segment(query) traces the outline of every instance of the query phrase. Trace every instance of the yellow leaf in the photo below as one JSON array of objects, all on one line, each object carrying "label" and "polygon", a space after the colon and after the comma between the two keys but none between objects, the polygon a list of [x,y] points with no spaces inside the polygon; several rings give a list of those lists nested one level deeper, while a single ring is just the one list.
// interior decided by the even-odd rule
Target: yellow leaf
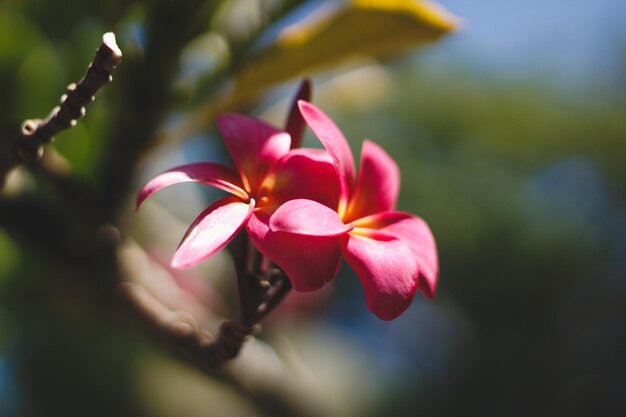
[{"label": "yellow leaf", "polygon": [[455,28],[457,20],[432,2],[415,0],[354,0],[329,14],[304,24],[299,23],[280,34],[275,42],[255,55],[235,77],[235,94],[253,95],[270,86],[313,71],[340,63],[351,57],[366,55],[376,57],[386,57],[403,51],[413,47],[434,41]]}]

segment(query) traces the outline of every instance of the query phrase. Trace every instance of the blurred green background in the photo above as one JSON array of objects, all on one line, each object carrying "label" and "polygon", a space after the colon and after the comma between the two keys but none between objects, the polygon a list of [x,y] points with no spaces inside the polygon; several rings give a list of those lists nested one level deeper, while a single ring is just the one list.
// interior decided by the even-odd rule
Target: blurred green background
[{"label": "blurred green background", "polygon": [[[304,68],[302,74],[313,75],[313,101],[334,119],[349,139],[356,155],[364,137],[378,141],[399,164],[403,176],[399,209],[420,215],[430,224],[439,246],[441,273],[438,294],[431,302],[417,296],[410,309],[394,322],[381,322],[367,311],[359,282],[345,264],[335,282],[319,293],[292,296],[271,316],[249,350],[263,359],[241,386],[205,376],[177,362],[142,332],[131,316],[114,313],[117,305],[98,302],[97,286],[77,284],[71,255],[62,269],[53,258],[54,235],[64,235],[64,225],[46,223],[44,237],[20,227],[34,219],[11,210],[11,202],[27,196],[62,212],[63,206],[45,179],[22,170],[13,174],[0,200],[0,416],[317,416],[626,416],[626,28],[626,6],[619,0],[504,3],[440,1],[463,20],[462,29],[427,47],[393,56],[366,56],[324,69]],[[181,186],[163,193],[139,213],[132,212],[132,200],[142,182],[156,173],[186,161],[225,159],[224,149],[210,123],[215,112],[236,109],[282,125],[298,76],[236,94],[231,80],[276,36],[278,28],[338,7],[341,3],[272,1],[184,2],[68,1],[4,0],[0,5],[0,141],[8,144],[24,119],[45,116],[57,102],[66,85],[80,77],[105,31],[114,30],[125,56],[122,65],[75,128],[59,135],[54,145],[81,184],[98,192],[100,221],[115,223],[127,239],[123,253],[139,251],[159,267],[142,283],[174,308],[186,309],[203,318],[233,315],[233,269],[226,252],[190,272],[171,271],[166,265],[187,225],[217,194],[203,187]],[[278,74],[290,65],[279,59],[272,64]],[[258,386],[282,395],[270,399]],[[309,133],[304,145],[317,146]]]}]

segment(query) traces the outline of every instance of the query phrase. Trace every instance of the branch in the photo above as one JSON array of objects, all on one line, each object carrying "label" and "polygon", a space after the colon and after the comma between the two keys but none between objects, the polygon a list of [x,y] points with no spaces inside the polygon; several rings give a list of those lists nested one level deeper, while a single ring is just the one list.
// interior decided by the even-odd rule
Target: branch
[{"label": "branch", "polygon": [[[175,311],[181,306],[166,306],[141,285],[142,281],[155,283],[164,278],[171,278],[165,270],[155,265],[150,256],[128,238],[123,245],[118,257],[123,279],[129,280],[118,286],[126,302],[148,325],[161,342],[186,362],[210,375],[214,375],[221,366],[238,356],[245,339],[261,330],[258,322],[277,306],[291,288],[288,279],[280,269],[272,267],[261,273],[262,262],[252,262],[253,269],[241,268],[242,262],[236,262],[240,300],[239,313],[236,319],[223,321],[215,336],[201,326],[195,316],[185,311]],[[236,238],[232,248],[236,259],[253,259],[261,256],[250,243],[246,232],[242,231]],[[212,322],[218,322],[216,317]]]},{"label": "branch", "polygon": [[85,75],[77,84],[73,83],[68,86],[66,94],[62,96],[60,105],[54,108],[46,120],[36,119],[30,119],[23,122],[17,139],[0,157],[0,188],[3,186],[7,173],[15,167],[21,164],[31,165],[43,157],[43,145],[51,142],[58,133],[74,126],[77,120],[85,115],[85,106],[93,101],[97,91],[112,80],[111,74],[121,61],[122,54],[116,43],[115,35],[110,32],[103,35],[102,43],[97,52]]},{"label": "branch", "polygon": [[[199,371],[228,385],[252,401],[263,415],[282,415],[296,417],[326,417],[334,415],[327,405],[327,401],[309,401],[310,397],[315,397],[306,386],[296,383],[284,374],[284,367],[289,365],[281,359],[277,362],[278,357],[258,343],[253,343],[234,366],[218,367],[214,363],[214,346],[221,344],[219,335],[215,340],[208,331],[201,328],[195,318],[189,313],[170,310],[139,284],[126,282],[120,285],[121,292],[133,307],[140,310],[140,316],[159,339],[162,345],[168,347],[181,360]],[[300,377],[296,370],[295,381]],[[219,334],[227,325],[223,324]]]},{"label": "branch", "polygon": [[128,282],[120,285],[122,294],[144,321],[148,322],[159,338],[179,357],[194,367],[210,375],[215,376],[218,367],[235,357],[238,353],[245,338],[252,334],[253,329],[244,327],[232,321],[223,321],[216,339],[209,331],[200,327],[195,317],[185,311],[174,311],[165,306],[140,285]]}]

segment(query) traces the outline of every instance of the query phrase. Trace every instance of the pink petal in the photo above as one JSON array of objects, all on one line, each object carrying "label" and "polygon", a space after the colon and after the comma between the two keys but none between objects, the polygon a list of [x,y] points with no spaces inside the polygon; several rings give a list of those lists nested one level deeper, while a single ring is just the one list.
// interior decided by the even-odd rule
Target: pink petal
[{"label": "pink petal", "polygon": [[354,159],[349,144],[339,129],[329,117],[319,109],[310,103],[301,100],[298,104],[302,115],[305,121],[323,145],[330,155],[337,169],[342,180],[341,187],[341,197],[346,203],[354,185],[355,174]]},{"label": "pink petal", "polygon": [[260,195],[268,196],[274,206],[268,208],[268,212],[272,211],[282,203],[292,199],[302,198],[314,200],[334,209],[338,208],[339,190],[339,179],[336,171],[328,154],[320,149],[297,149],[290,152],[273,165],[265,180],[261,189]]},{"label": "pink petal", "polygon": [[403,241],[389,237],[385,240],[379,234],[376,239],[351,233],[346,240],[343,252],[345,259],[352,267],[363,285],[368,308],[378,317],[383,320],[388,321],[397,317],[407,309],[413,299],[417,285],[417,264],[412,252]]},{"label": "pink petal", "polygon": [[279,266],[286,274],[295,290],[305,292],[317,290],[334,278],[337,273],[341,259],[341,240],[337,237],[315,237],[270,231],[267,217],[258,212],[253,214],[247,224],[247,230],[252,241],[259,251]]},{"label": "pink petal", "polygon": [[270,229],[274,232],[284,232],[312,236],[334,236],[344,234],[350,231],[353,227],[347,227],[341,220],[335,211],[315,201],[304,199],[297,199],[288,201],[280,206],[270,218]]},{"label": "pink petal", "polygon": [[274,258],[270,257],[285,273],[296,291],[305,292],[315,291],[321,288],[336,276],[341,260],[341,250],[340,239],[336,237],[314,237],[283,233],[273,233],[271,242],[276,248],[274,252]]},{"label": "pink petal", "polygon": [[286,123],[286,131],[291,135],[291,149],[300,148],[305,127],[305,123],[303,118],[299,111],[297,103],[301,100],[307,101],[311,101],[312,93],[311,83],[308,79],[304,79],[300,84],[296,93],[292,101]]},{"label": "pink petal", "polygon": [[216,187],[233,194],[245,200],[248,200],[248,195],[242,188],[241,180],[235,171],[223,165],[214,163],[196,163],[173,168],[151,179],[139,192],[136,204],[137,208],[149,197],[161,189],[171,185],[186,182],[195,182]]},{"label": "pink petal", "polygon": [[358,180],[355,187],[355,191],[350,201],[344,221],[352,221],[375,213],[394,210],[396,206],[400,187],[400,175],[398,167],[391,157],[380,147],[372,141],[365,140],[362,149]]},{"label": "pink petal", "polygon": [[214,203],[200,214],[188,229],[173,257],[172,267],[185,268],[193,266],[205,260],[226,246],[247,221],[254,208],[254,199],[248,205],[236,197],[227,197]]},{"label": "pink petal", "polygon": [[246,191],[250,192],[256,189],[266,174],[270,166],[289,151],[291,139],[287,133],[279,130],[259,120],[238,114],[227,114],[217,117],[217,124],[225,143],[242,178]]},{"label": "pink petal", "polygon": [[432,233],[429,227],[424,220],[420,218],[407,213],[397,212],[384,212],[358,220],[355,224],[358,227],[365,227],[376,228],[381,232],[391,235],[405,242],[413,253],[418,263],[420,279],[418,285],[420,290],[426,298],[430,298],[434,297],[438,279],[439,267],[436,243]]}]

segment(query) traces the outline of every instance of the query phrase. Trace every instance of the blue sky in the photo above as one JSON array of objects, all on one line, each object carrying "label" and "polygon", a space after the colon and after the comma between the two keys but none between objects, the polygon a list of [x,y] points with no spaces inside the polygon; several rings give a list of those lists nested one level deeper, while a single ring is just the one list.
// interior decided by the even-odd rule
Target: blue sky
[{"label": "blue sky", "polygon": [[582,74],[600,76],[605,75],[615,67],[615,63],[626,55],[626,0],[526,0],[522,1],[482,0],[439,0],[441,4],[465,21],[464,31],[449,39],[440,54],[447,57],[472,61],[479,64],[481,68],[494,68],[510,70],[516,73],[533,72],[554,72],[568,76],[578,76]]}]

